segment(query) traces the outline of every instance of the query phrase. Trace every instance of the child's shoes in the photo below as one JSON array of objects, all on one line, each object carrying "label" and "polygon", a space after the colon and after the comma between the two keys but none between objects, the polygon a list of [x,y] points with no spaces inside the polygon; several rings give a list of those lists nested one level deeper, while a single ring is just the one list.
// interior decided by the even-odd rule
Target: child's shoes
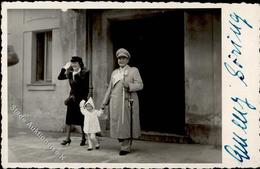
[{"label": "child's shoes", "polygon": [[[100,149],[100,145],[96,145],[95,148],[95,149],[99,150],[97,149]],[[86,150],[91,151],[94,149],[89,147],[89,148]]]},{"label": "child's shoes", "polygon": [[100,145],[96,145],[95,147],[96,149],[100,149]]}]

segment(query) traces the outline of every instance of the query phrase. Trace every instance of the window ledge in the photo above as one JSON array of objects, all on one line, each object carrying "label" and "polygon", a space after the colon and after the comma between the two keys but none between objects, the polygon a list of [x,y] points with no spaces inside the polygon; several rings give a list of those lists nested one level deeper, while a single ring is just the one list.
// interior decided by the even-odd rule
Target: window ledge
[{"label": "window ledge", "polygon": [[56,84],[48,83],[34,83],[30,84],[27,84],[27,89],[30,91],[54,91],[56,86]]}]

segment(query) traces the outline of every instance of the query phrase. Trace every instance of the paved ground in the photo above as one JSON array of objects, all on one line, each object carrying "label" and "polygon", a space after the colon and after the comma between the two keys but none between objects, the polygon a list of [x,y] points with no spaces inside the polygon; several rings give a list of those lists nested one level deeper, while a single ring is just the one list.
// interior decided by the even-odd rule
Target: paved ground
[{"label": "paved ground", "polygon": [[99,137],[101,145],[101,149],[99,150],[87,151],[87,146],[79,146],[80,141],[81,139],[79,134],[73,134],[71,138],[72,141],[70,146],[63,146],[59,143],[65,138],[63,133],[41,132],[47,137],[46,140],[58,151],[56,152],[64,155],[55,155],[55,153],[49,149],[49,146],[41,139],[29,130],[19,130],[11,128],[10,127],[8,137],[8,158],[9,162],[37,162],[72,163],[221,163],[221,149],[210,145],[186,144],[165,143],[145,141],[134,141],[132,153],[125,156],[118,156],[119,146],[117,140],[106,137]]}]

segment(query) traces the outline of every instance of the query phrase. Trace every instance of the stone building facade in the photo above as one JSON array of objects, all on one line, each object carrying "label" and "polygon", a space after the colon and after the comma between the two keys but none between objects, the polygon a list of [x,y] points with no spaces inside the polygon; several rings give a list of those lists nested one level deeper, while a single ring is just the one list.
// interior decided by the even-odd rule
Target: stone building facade
[{"label": "stone building facade", "polygon": [[[32,121],[39,129],[49,131],[63,131],[64,127],[66,107],[64,103],[69,91],[69,84],[63,81],[59,81],[57,77],[62,66],[68,61],[72,55],[77,55],[83,58],[85,64],[91,73],[90,84],[90,90],[97,107],[100,105],[109,82],[112,70],[116,68],[115,50],[120,47],[128,48],[132,56],[130,65],[138,67],[144,82],[144,90],[139,93],[140,103],[140,116],[143,135],[165,137],[165,136],[188,137],[195,143],[221,145],[221,48],[221,11],[217,9],[173,9],[169,10],[159,9],[117,9],[69,10],[65,11],[41,9],[8,9],[8,44],[13,45],[19,57],[19,63],[14,66],[8,67],[8,105],[14,104],[22,112],[28,120]],[[26,127],[9,112],[8,121],[9,126],[15,126],[21,128]],[[109,120],[100,120],[103,131],[109,131]],[[142,137],[148,139],[157,137]]]}]

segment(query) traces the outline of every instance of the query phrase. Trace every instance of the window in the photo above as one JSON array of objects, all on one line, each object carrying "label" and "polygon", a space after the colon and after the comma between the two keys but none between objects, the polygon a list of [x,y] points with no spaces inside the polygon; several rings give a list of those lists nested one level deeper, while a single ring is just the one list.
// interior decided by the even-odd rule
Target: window
[{"label": "window", "polygon": [[47,31],[49,32],[39,32],[35,33],[35,57],[32,61],[36,64],[34,65],[33,66],[33,75],[34,77],[32,78],[34,82],[39,83],[51,83],[52,79],[52,31]]}]

